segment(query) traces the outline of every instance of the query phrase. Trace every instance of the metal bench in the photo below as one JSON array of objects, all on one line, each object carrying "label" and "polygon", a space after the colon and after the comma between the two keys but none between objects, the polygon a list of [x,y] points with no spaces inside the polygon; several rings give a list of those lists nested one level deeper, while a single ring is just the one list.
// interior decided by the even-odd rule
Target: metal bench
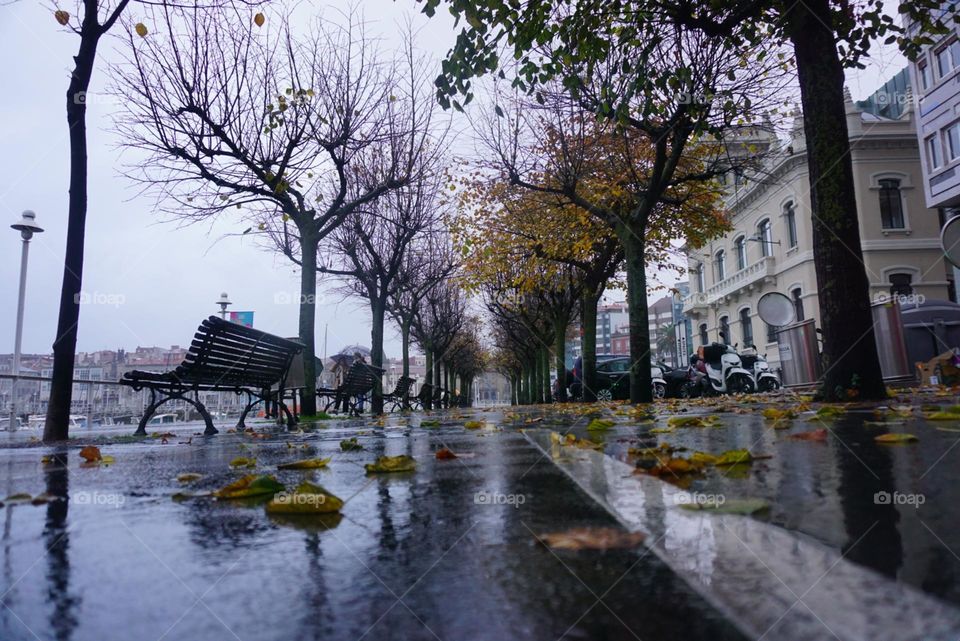
[{"label": "metal bench", "polygon": [[199,398],[200,391],[229,391],[247,395],[248,402],[238,421],[238,427],[242,427],[247,414],[258,403],[268,401],[278,403],[286,416],[288,425],[293,426],[295,419],[283,401],[287,376],[292,360],[304,347],[299,343],[211,316],[202,322],[182,363],[172,371],[160,373],[135,370],[125,373],[119,383],[131,387],[135,390],[148,389],[151,395],[151,401],[140,420],[136,434],[146,434],[146,425],[159,406],[170,400],[180,399],[194,406],[206,424],[205,434],[217,434],[209,413]]},{"label": "metal bench", "polygon": [[350,415],[359,416],[362,410],[362,405],[373,390],[376,382],[383,374],[384,370],[361,361],[352,364],[340,386],[336,388],[317,388],[317,397],[328,399],[324,408],[325,412],[331,410],[337,411],[341,408]]},{"label": "metal bench", "polygon": [[388,394],[384,395],[384,404],[391,404],[391,411],[404,408],[409,407],[413,399],[409,395],[411,386],[416,382],[415,378],[401,376],[397,382],[394,391]]}]

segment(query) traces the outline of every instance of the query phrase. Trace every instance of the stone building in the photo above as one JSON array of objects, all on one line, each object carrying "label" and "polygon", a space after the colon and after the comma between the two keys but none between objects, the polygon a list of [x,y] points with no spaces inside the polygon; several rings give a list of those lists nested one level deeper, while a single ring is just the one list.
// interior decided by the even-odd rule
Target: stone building
[{"label": "stone building", "polygon": [[[694,346],[717,340],[722,330],[730,343],[755,344],[777,367],[779,358],[774,328],[766,326],[755,313],[758,299],[767,292],[786,293],[794,302],[798,320],[813,318],[819,323],[816,274],[814,269],[809,179],[802,120],[797,117],[787,140],[780,140],[772,131],[760,132],[752,142],[764,153],[764,168],[754,174],[728,176],[726,205],[732,217],[733,230],[698,250],[687,252],[691,294],[684,299],[683,312],[691,320]],[[892,294],[919,295],[932,299],[953,299],[952,273],[945,264],[939,246],[939,213],[926,207],[921,184],[923,180],[914,111],[902,96],[910,94],[904,76],[857,105],[847,96],[846,107],[863,252],[873,300],[882,300]],[[886,109],[889,104],[906,105],[901,109]]]}]

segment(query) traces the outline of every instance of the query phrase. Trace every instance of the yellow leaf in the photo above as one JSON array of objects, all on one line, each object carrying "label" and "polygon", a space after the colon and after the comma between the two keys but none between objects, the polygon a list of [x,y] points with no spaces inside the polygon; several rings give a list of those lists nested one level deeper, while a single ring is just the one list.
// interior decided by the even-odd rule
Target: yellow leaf
[{"label": "yellow leaf", "polygon": [[587,431],[600,431],[608,429],[615,425],[615,421],[612,420],[595,418],[591,420],[587,426]]},{"label": "yellow leaf", "polygon": [[914,442],[920,440],[915,435],[908,433],[889,433],[876,436],[874,440],[880,443],[901,443]]},{"label": "yellow leaf", "polygon": [[147,27],[142,23],[137,23],[135,26],[135,30],[137,34],[141,37],[145,37],[147,35],[148,31]]},{"label": "yellow leaf", "polygon": [[313,459],[306,459],[278,465],[278,469],[287,470],[293,470],[314,469],[326,467],[332,458],[315,458]]},{"label": "yellow leaf", "polygon": [[256,459],[248,457],[237,457],[230,462],[230,467],[243,467],[252,468],[256,466]]},{"label": "yellow leaf", "polygon": [[196,481],[201,479],[202,475],[198,473],[182,473],[176,477],[178,482],[183,483],[188,483]]},{"label": "yellow leaf", "polygon": [[414,459],[407,455],[400,455],[396,456],[382,456],[377,459],[375,463],[365,465],[365,469],[367,473],[388,473],[414,471],[416,466]]},{"label": "yellow leaf", "polygon": [[472,420],[473,421],[468,421],[463,425],[467,429],[479,429],[484,426],[484,422],[480,421]]},{"label": "yellow leaf", "polygon": [[343,507],[344,502],[339,498],[320,486],[307,482],[302,482],[293,493],[280,492],[266,505],[266,513],[299,514],[321,514],[337,512]]},{"label": "yellow leaf", "polygon": [[715,463],[718,466],[734,465],[752,462],[753,459],[751,453],[745,449],[739,449],[737,450],[730,450],[722,453],[717,459]]},{"label": "yellow leaf", "polygon": [[273,476],[258,476],[250,474],[245,476],[213,493],[215,497],[229,499],[244,498],[269,494],[274,494],[285,489]]},{"label": "yellow leaf", "polygon": [[262,27],[265,22],[265,16],[261,13],[257,13],[254,17],[254,22],[258,27]]}]

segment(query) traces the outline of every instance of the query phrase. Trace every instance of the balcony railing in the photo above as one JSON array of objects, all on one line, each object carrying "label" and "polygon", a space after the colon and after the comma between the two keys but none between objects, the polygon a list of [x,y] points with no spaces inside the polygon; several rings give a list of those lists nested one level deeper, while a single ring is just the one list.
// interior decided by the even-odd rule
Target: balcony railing
[{"label": "balcony railing", "polygon": [[775,260],[773,256],[766,256],[708,288],[703,292],[694,293],[683,299],[683,312],[686,314],[698,309],[704,309],[709,306],[723,301],[726,297],[737,293],[743,289],[767,278],[775,276],[774,268]]}]

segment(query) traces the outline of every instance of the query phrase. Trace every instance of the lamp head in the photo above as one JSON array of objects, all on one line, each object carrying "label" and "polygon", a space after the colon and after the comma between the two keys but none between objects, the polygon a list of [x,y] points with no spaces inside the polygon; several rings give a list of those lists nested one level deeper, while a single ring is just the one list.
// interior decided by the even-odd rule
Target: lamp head
[{"label": "lamp head", "polygon": [[43,232],[44,230],[35,223],[36,215],[32,210],[23,211],[21,220],[10,227],[21,232],[21,236],[23,240],[30,240],[34,234]]}]

